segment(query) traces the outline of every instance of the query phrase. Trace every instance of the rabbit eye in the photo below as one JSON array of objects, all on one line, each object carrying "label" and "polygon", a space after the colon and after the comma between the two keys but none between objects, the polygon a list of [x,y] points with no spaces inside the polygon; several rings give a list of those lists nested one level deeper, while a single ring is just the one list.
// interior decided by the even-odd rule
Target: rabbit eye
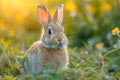
[{"label": "rabbit eye", "polygon": [[48,33],[51,34],[52,33],[51,30],[52,29],[48,29]]}]

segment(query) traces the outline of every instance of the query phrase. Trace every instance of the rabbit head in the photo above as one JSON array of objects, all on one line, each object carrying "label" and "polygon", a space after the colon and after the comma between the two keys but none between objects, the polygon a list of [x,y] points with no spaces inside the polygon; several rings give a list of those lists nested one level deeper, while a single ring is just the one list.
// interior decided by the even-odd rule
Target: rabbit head
[{"label": "rabbit head", "polygon": [[37,6],[37,17],[39,21],[40,22],[41,22],[44,28],[43,27],[43,32],[41,38],[42,44],[47,48],[51,48],[56,49],[61,48],[59,49],[66,48],[68,44],[68,40],[65,34],[64,33],[64,29],[62,25],[61,26],[63,19],[63,9],[64,5],[62,4],[59,6],[58,7],[56,10],[55,14],[54,14],[53,18],[51,17],[49,12],[47,8],[48,7],[43,6],[45,5],[40,4],[38,5]]}]

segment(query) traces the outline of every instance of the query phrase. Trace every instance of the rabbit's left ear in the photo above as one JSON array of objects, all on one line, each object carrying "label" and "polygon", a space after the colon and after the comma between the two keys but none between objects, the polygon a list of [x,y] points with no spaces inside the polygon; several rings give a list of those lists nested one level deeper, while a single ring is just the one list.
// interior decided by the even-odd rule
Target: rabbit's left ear
[{"label": "rabbit's left ear", "polygon": [[41,22],[44,26],[45,28],[50,20],[51,22],[51,17],[47,8],[47,6],[46,8],[43,4],[39,4],[38,6],[37,4],[37,17],[40,23]]},{"label": "rabbit's left ear", "polygon": [[57,21],[61,24],[63,20],[63,10],[64,4],[61,4],[57,9],[54,15],[53,20],[56,21]]}]

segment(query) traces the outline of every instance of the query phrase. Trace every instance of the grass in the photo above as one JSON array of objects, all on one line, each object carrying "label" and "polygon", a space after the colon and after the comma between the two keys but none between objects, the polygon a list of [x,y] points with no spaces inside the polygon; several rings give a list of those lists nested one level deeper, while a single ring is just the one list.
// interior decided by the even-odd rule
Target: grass
[{"label": "grass", "polygon": [[[118,0],[70,0],[52,1],[46,0],[42,1],[29,1],[29,5],[27,1],[23,0],[19,1],[19,0],[6,1],[0,0],[0,4],[2,4],[0,8],[1,12],[0,19],[0,80],[22,80],[32,78],[36,80],[42,80],[40,79],[51,80],[120,80],[120,32],[119,28],[120,24],[120,10],[119,12],[120,4],[119,6],[120,1]],[[24,57],[25,53],[30,46],[36,41],[39,40],[39,37],[41,33],[41,26],[37,20],[36,17],[36,4],[39,4],[37,3],[42,3],[46,5],[53,15],[55,10],[59,4],[64,3],[65,6],[64,11],[64,18],[63,25],[67,36],[69,40],[68,52],[69,54],[69,65],[67,69],[65,71],[61,71],[61,69],[55,70],[57,71],[51,70],[51,65],[46,65],[45,69],[45,73],[35,76],[29,74],[24,76],[20,75],[19,69],[22,67],[24,61]],[[10,7],[12,9],[7,9]]]},{"label": "grass", "polygon": [[[112,48],[110,51],[109,48],[101,47],[95,48],[89,43],[85,43],[85,46],[84,46],[80,48],[75,47],[73,48],[68,47],[69,57],[69,65],[68,69],[62,72],[60,68],[56,71],[50,69],[50,65],[45,68],[45,72],[46,73],[35,76],[29,74],[25,76],[20,75],[19,70],[22,65],[21,65],[23,62],[24,61],[22,56],[23,56],[25,52],[34,41],[30,41],[33,40],[28,38],[32,37],[33,38],[37,36],[31,35],[26,33],[25,36],[28,35],[31,37],[23,37],[23,42],[21,41],[22,39],[19,40],[18,36],[11,37],[7,36],[5,36],[5,32],[4,34],[0,34],[2,36],[0,40],[0,79],[11,80],[21,80],[26,79],[33,78],[36,80],[44,79],[49,80],[118,80],[118,79],[120,76],[120,61],[120,57],[119,51],[120,47],[116,48],[112,47]],[[103,58],[104,56],[104,60]]]}]

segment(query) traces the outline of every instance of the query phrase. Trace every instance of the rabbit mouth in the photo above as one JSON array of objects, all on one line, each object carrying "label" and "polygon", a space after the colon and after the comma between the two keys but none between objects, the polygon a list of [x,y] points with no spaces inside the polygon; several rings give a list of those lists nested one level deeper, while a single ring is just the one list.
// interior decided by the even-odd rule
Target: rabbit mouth
[{"label": "rabbit mouth", "polygon": [[67,47],[67,45],[62,45],[64,44],[60,43],[56,45],[48,44],[50,45],[42,43],[46,48],[50,48],[57,49],[62,49]]},{"label": "rabbit mouth", "polygon": [[59,46],[57,47],[61,49],[66,48],[66,45],[64,45],[61,43],[60,43],[56,46]]},{"label": "rabbit mouth", "polygon": [[48,48],[59,49],[67,48],[63,45],[52,45]]},{"label": "rabbit mouth", "polygon": [[62,49],[67,47],[63,46],[59,46],[58,48]]},{"label": "rabbit mouth", "polygon": [[58,46],[53,46],[54,49],[61,49],[65,48],[65,46],[61,46],[57,45]]},{"label": "rabbit mouth", "polygon": [[64,47],[63,43],[58,43],[58,47],[60,48],[64,48]]},{"label": "rabbit mouth", "polygon": [[51,45],[51,48],[58,49],[62,49],[67,47],[67,45],[65,45],[61,43],[56,45]]}]

